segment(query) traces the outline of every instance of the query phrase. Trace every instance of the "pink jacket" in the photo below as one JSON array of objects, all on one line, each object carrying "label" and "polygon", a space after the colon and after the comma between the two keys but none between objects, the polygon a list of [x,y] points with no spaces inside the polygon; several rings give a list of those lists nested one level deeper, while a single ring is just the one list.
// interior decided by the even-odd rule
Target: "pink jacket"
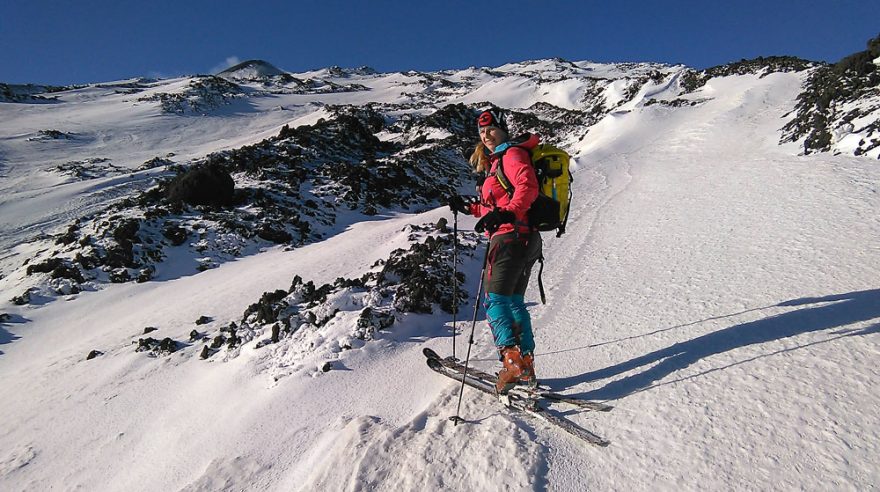
[{"label": "pink jacket", "polygon": [[540,138],[532,133],[525,142],[518,142],[503,152],[503,171],[504,175],[514,188],[513,197],[509,196],[496,177],[496,172],[501,159],[498,154],[490,154],[490,160],[491,166],[489,174],[481,188],[481,203],[471,204],[470,213],[476,217],[481,217],[497,207],[502,210],[514,212],[516,219],[515,224],[504,224],[496,231],[497,235],[516,231],[528,233],[530,230],[526,213],[540,192],[534,168],[531,162],[529,150],[538,145]]}]

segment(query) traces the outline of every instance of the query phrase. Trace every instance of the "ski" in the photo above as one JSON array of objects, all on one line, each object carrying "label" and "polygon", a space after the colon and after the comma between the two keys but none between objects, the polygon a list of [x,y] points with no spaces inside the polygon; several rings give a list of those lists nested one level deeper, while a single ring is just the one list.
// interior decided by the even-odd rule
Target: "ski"
[{"label": "ski", "polygon": [[[599,402],[564,395],[547,390],[540,387],[532,388],[525,386],[518,386],[511,389],[510,392],[532,398],[542,398],[548,400],[572,405],[589,410],[600,411],[606,412],[612,410],[614,406]],[[433,359],[437,360],[446,367],[460,374],[464,371],[464,365],[452,358],[442,358],[430,348],[423,348],[423,354],[429,359]],[[468,367],[467,371],[468,375],[486,381],[491,382],[493,386],[497,380],[497,376]]]},{"label": "ski", "polygon": [[539,401],[517,393],[510,393],[500,396],[496,394],[494,383],[476,377],[469,372],[466,377],[462,378],[462,373],[445,366],[440,359],[428,357],[426,361],[429,367],[436,372],[457,381],[488,394],[497,397],[507,408],[521,412],[552,425],[556,426],[588,443],[602,447],[610,445],[610,441],[592,432],[585,429],[566,419],[550,413],[540,405]]}]

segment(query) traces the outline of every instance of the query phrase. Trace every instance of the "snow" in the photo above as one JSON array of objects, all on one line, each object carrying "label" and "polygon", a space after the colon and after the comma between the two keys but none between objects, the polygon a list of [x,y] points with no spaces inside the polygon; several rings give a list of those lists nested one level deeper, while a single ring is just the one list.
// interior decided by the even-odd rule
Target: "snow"
[{"label": "snow", "polygon": [[[609,448],[589,447],[544,424],[508,413],[486,396],[465,389],[461,413],[471,424],[452,425],[459,386],[423,367],[422,347],[450,354],[449,315],[412,315],[360,348],[336,355],[339,368],[326,373],[315,369],[329,354],[309,351],[309,340],[288,355],[249,344],[227,361],[199,361],[197,341],[172,355],[150,358],[131,347],[147,325],[162,335],[185,340],[198,316],[209,315],[217,327],[234,320],[265,291],[287,288],[295,274],[318,283],[360,274],[406,242],[405,226],[450,217],[445,209],[375,218],[319,242],[292,250],[272,248],[200,273],[61,297],[42,305],[13,306],[6,301],[17,292],[4,291],[2,310],[13,317],[0,326],[0,400],[5,402],[0,437],[0,490],[410,490],[424,487],[458,490],[793,489],[866,490],[879,484],[880,316],[880,213],[877,160],[826,154],[799,157],[797,144],[778,146],[778,132],[800,89],[799,74],[716,78],[690,97],[707,99],[699,105],[677,108],[639,103],[670,87],[645,85],[634,103],[595,124],[577,148],[573,209],[566,236],[545,238],[547,304],[531,307],[538,349],[536,364],[541,381],[562,392],[611,402],[611,413],[567,413],[567,417],[613,441]],[[173,153],[176,162],[261,140],[285,124],[312,124],[323,113],[314,103],[402,102],[415,78],[405,73],[346,78],[345,83],[369,84],[370,92],[274,96],[262,106],[201,117],[164,116],[152,105],[94,87],[62,93],[56,105],[5,104],[0,125],[3,265],[17,265],[40,244],[24,242],[147,183],[149,172],[66,183],[45,170],[56,163],[101,156],[130,169],[155,156]],[[566,107],[576,105],[582,85],[566,80],[545,86],[507,66],[497,78],[472,70],[457,73],[479,78],[470,92],[446,102],[491,102],[521,109],[541,100]],[[487,372],[497,366],[484,321],[479,320],[472,362]],[[82,141],[27,142],[36,131],[52,128],[81,135]],[[573,65],[594,77],[615,77],[627,67],[578,62]],[[468,259],[464,266],[473,293],[480,260]],[[461,350],[471,322],[459,320]],[[609,79],[609,94],[621,94],[623,83]],[[462,217],[459,228],[471,229],[474,220]],[[93,348],[105,355],[84,361]],[[527,299],[537,304],[534,284]],[[290,111],[266,111],[279,104]]]}]

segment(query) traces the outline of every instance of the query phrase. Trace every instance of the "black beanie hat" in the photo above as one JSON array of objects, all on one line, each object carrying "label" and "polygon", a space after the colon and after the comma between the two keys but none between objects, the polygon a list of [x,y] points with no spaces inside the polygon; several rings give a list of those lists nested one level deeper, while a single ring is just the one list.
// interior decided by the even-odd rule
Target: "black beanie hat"
[{"label": "black beanie hat", "polygon": [[496,127],[508,132],[507,124],[503,113],[498,109],[490,109],[482,112],[477,119],[478,130],[487,127]]}]

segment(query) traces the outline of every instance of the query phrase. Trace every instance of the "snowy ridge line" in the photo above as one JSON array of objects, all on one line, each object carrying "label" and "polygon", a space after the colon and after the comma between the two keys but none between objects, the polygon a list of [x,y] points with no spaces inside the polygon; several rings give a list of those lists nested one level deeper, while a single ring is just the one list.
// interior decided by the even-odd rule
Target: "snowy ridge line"
[{"label": "snowy ridge line", "polygon": [[[336,76],[347,83],[355,80],[370,84],[369,90],[376,92],[370,100],[349,101],[344,94],[329,99],[329,104],[364,106],[376,104],[387,106],[388,112],[383,117],[403,111],[418,114],[426,108],[430,111],[460,102],[473,106],[485,105],[488,98],[482,98],[481,89],[492,81],[511,81],[531,78],[537,81],[536,92],[544,85],[553,88],[547,95],[562,90],[563,99],[536,99],[521,108],[527,108],[522,114],[539,116],[538,120],[523,121],[522,127],[558,139],[551,142],[566,147],[582,141],[585,135],[584,128],[593,124],[607,114],[620,109],[626,109],[651,94],[648,102],[674,100],[678,94],[678,79],[689,69],[652,64],[632,64],[604,65],[555,59],[524,62],[503,67],[496,71],[481,69],[429,73],[379,74],[367,68],[351,70],[334,68],[314,73],[331,81]],[[127,104],[118,91],[146,91],[156,97],[163,86],[176,87],[174,94],[181,95],[188,90],[209,91],[202,99],[223,101],[227,93],[256,101],[265,96],[264,86],[282,74],[280,70],[263,61],[243,62],[241,69],[251,74],[236,82],[227,82],[221,77],[212,76],[166,80],[137,79],[55,91],[65,96],[64,105],[74,108],[77,94],[88,94],[90,103],[107,99],[106,105],[119,112],[117,106]],[[62,144],[56,148],[34,154],[32,149],[27,149],[28,160],[49,157],[57,165],[67,161],[86,162],[96,157],[90,145],[71,150]],[[788,69],[760,59],[735,73],[768,72]],[[178,147],[185,142],[176,142],[172,148],[158,143],[151,148],[152,155],[187,154]],[[406,92],[406,97],[389,98],[388,89],[414,86],[419,90]],[[132,143],[127,133],[125,142],[113,140],[113,130],[100,132],[120,149]],[[313,111],[313,104],[327,104],[318,99],[308,99],[297,111]],[[126,161],[112,156],[118,152],[107,152],[111,161],[122,168],[131,166]],[[580,129],[558,128],[558,123],[567,121]],[[266,117],[278,122],[277,115],[266,112]],[[69,130],[52,128],[52,132],[66,134]],[[22,159],[18,150],[11,160],[16,162]],[[56,155],[65,156],[63,162],[51,158]],[[561,88],[560,81],[575,86]],[[186,97],[182,96],[182,105],[190,105]],[[283,104],[272,108],[287,111]],[[707,71],[714,77],[724,74]],[[658,94],[666,86],[668,94]],[[546,114],[546,107],[557,114]],[[74,132],[81,132],[82,124]],[[16,242],[14,235],[8,241]],[[103,143],[99,148],[108,149]]]}]

